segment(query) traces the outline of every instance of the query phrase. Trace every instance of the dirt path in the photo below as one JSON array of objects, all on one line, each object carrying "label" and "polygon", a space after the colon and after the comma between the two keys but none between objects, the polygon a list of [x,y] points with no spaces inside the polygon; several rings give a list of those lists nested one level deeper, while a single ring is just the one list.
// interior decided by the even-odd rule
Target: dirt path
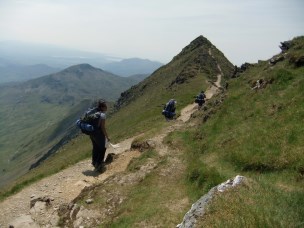
[{"label": "dirt path", "polygon": [[[108,165],[106,171],[99,175],[93,171],[90,159],[78,163],[56,174],[41,180],[27,187],[20,192],[8,198],[4,201],[0,203],[0,228],[8,227],[10,224],[14,224],[15,228],[20,227],[37,227],[36,222],[31,226],[32,219],[31,221],[30,205],[30,199],[47,196],[52,200],[52,206],[54,211],[58,210],[59,205],[70,202],[77,197],[84,187],[93,185],[102,181],[114,174],[125,170],[132,158],[140,156],[140,151],[130,151],[132,141],[135,137],[124,140],[119,143],[120,147],[116,149],[108,148],[107,153],[112,153],[119,154],[118,158]],[[155,148],[160,155],[165,155],[168,150],[167,146],[162,143],[165,136],[169,133],[183,126],[190,118],[192,113],[197,110],[197,104],[191,104],[181,110],[180,118],[171,122],[169,126],[165,128],[156,136],[150,139],[155,143]],[[211,84],[209,88],[205,91],[208,100],[219,90],[222,73],[217,75],[217,81]],[[221,71],[220,66],[218,66],[220,73]],[[44,226],[47,227],[55,227],[53,226]],[[30,218],[30,221],[26,221]]]},{"label": "dirt path", "polygon": [[107,170],[103,173],[98,175],[98,173],[94,172],[91,164],[91,160],[86,160],[78,163],[56,174],[41,180],[27,187],[20,192],[8,198],[4,201],[0,203],[0,209],[1,213],[0,218],[0,227],[8,227],[9,223],[21,216],[28,215],[29,213],[31,199],[46,196],[53,200],[52,205],[54,209],[58,208],[61,203],[68,203],[78,196],[83,188],[100,182],[110,176],[118,172],[124,171],[132,158],[140,155],[140,151],[129,151],[133,138],[120,142],[120,147],[116,149],[108,148],[107,153],[111,153],[120,154],[120,156],[107,166]]},{"label": "dirt path", "polygon": [[[216,93],[220,90],[221,86],[220,84],[221,84],[222,75],[223,75],[222,71],[219,64],[217,64],[217,67],[219,71],[219,74],[217,76],[217,81],[215,83],[211,83],[208,89],[207,89],[205,94],[207,99],[209,99]],[[212,54],[211,49],[209,49],[209,55],[213,58],[215,57]]]}]

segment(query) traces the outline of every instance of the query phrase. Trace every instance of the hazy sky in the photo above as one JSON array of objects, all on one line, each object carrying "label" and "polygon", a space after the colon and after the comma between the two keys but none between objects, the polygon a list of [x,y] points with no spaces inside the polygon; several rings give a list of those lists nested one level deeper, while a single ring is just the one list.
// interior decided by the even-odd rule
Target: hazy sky
[{"label": "hazy sky", "polygon": [[213,43],[234,64],[239,65],[245,62],[256,62],[260,59],[264,60],[269,58],[280,51],[278,47],[280,41],[284,41],[300,35],[304,35],[304,0],[0,0],[0,41],[7,40],[15,40],[55,44],[66,47],[82,50],[98,52],[124,58],[138,57],[151,59],[167,63],[187,45],[199,35],[203,35]]}]

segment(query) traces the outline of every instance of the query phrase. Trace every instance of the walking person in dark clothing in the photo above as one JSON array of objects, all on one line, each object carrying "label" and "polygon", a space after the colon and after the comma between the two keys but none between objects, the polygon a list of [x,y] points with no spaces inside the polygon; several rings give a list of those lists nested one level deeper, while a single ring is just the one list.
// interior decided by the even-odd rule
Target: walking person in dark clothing
[{"label": "walking person in dark clothing", "polygon": [[195,102],[198,103],[198,109],[200,110],[205,102],[206,95],[205,94],[203,90],[202,90],[198,96],[197,94],[197,98],[196,96]]},{"label": "walking person in dark clothing", "polygon": [[165,105],[163,110],[162,113],[165,117],[167,121],[172,120],[176,114],[175,112],[176,108],[176,103],[177,103],[175,99],[170,99],[168,103],[165,104],[167,105]]},{"label": "walking person in dark clothing", "polygon": [[106,151],[106,145],[110,140],[106,130],[105,121],[106,123],[106,116],[107,106],[105,101],[103,100],[99,100],[97,104],[97,113],[99,116],[97,127],[97,129],[90,137],[93,146],[92,153],[92,165],[95,167],[95,171],[101,172],[105,171],[105,164],[104,159]]}]

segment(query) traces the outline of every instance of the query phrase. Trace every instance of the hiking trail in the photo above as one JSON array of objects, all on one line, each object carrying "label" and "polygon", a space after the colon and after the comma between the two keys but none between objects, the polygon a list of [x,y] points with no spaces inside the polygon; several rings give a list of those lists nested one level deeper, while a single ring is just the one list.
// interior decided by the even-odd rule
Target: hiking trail
[{"label": "hiking trail", "polygon": [[[124,171],[127,167],[132,158],[139,157],[141,152],[135,150],[131,150],[131,144],[135,137],[129,138],[119,143],[120,147],[115,149],[111,147],[108,147],[106,157],[110,153],[118,154],[117,158],[111,163],[107,165],[107,170],[101,174],[94,172],[91,163],[91,159],[84,160],[51,176],[45,178],[26,187],[18,193],[9,197],[0,203],[0,228],[8,227],[13,224],[15,228],[22,227],[41,227],[41,223],[39,224],[35,223],[36,218],[33,218],[33,212],[31,212],[30,203],[32,199],[46,196],[51,199],[51,203],[54,213],[58,210],[60,205],[64,203],[68,203],[78,196],[85,187],[91,186],[101,182],[114,174]],[[155,144],[155,149],[161,156],[167,154],[168,150],[167,146],[163,144],[163,139],[170,133],[184,126],[191,116],[197,109],[197,104],[194,103],[187,106],[181,110],[181,114],[176,120],[169,122],[170,126],[165,127],[155,136],[150,139]],[[218,64],[219,73],[217,76],[217,80],[215,83],[211,83],[205,94],[208,100],[219,91],[222,74],[222,72]],[[42,212],[41,217],[45,217],[45,219],[43,227],[56,227],[56,223],[54,224],[50,221],[52,218]],[[211,55],[211,50],[209,50],[209,54]]]}]

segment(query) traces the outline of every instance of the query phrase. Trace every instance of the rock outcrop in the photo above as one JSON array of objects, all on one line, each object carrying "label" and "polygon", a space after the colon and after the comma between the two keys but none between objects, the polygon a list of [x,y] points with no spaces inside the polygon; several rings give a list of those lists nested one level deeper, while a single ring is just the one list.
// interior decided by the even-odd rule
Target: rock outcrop
[{"label": "rock outcrop", "polygon": [[207,206],[217,194],[221,193],[231,188],[237,187],[238,186],[244,183],[246,179],[244,176],[240,176],[238,174],[235,178],[227,180],[227,181],[223,183],[212,188],[208,193],[201,197],[198,201],[193,204],[191,208],[185,215],[182,222],[175,227],[180,228],[194,228],[198,217],[203,217],[206,211]]}]

